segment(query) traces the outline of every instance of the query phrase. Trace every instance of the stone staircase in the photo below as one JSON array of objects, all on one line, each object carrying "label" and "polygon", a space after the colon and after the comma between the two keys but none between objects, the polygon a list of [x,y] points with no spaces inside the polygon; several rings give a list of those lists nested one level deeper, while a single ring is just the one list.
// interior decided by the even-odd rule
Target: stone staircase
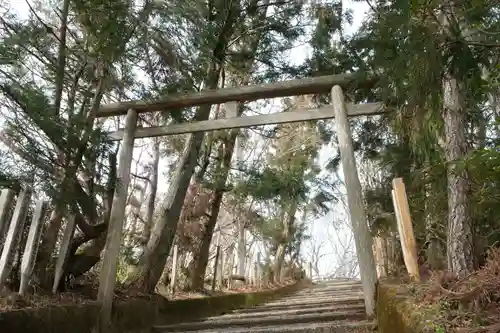
[{"label": "stone staircase", "polygon": [[236,310],[232,313],[191,322],[160,326],[155,327],[153,331],[158,333],[179,332],[190,333],[194,332],[207,333],[260,333],[293,332],[298,333],[307,332],[352,333],[364,333],[371,332],[372,321],[366,320],[361,284],[359,281],[347,280],[332,280],[313,285],[290,296],[278,299],[252,308]]}]

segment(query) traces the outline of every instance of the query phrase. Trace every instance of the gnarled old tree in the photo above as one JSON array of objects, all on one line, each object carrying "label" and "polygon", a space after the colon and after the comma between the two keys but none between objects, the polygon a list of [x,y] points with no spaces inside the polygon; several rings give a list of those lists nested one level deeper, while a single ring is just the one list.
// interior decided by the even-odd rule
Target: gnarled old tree
[{"label": "gnarled old tree", "polygon": [[[22,172],[31,169],[30,176],[37,187],[41,186],[52,199],[50,220],[43,238],[37,262],[37,271],[42,282],[47,283],[51,274],[49,269],[63,217],[68,214],[75,214],[81,234],[72,240],[70,259],[65,273],[80,274],[92,267],[99,259],[100,252],[104,245],[106,226],[115,180],[115,152],[109,144],[102,144],[104,138],[99,125],[95,121],[95,115],[105,95],[124,96],[123,92],[129,83],[127,72],[128,63],[124,56],[129,45],[134,42],[138,28],[146,19],[151,9],[150,3],[146,1],[143,8],[136,13],[130,3],[118,0],[109,2],[66,0],[61,3],[60,19],[54,20],[53,16],[41,14],[30,6],[30,19],[24,22],[11,13],[2,17],[3,58],[6,62],[1,72],[1,91],[5,108],[4,114],[6,121],[2,140],[17,156],[16,165],[7,170],[16,178],[22,181],[28,176]],[[75,255],[76,250],[91,240],[95,241],[83,254]],[[103,13],[114,12],[113,19]]]}]

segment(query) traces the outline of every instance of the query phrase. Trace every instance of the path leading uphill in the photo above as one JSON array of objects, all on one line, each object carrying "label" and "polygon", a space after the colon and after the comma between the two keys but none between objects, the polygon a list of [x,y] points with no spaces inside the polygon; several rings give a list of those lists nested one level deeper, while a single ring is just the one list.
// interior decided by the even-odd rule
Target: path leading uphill
[{"label": "path leading uphill", "polygon": [[162,333],[174,332],[227,333],[260,333],[293,332],[297,333],[308,332],[341,333],[366,333],[371,332],[372,322],[365,319],[364,305],[360,281],[346,280],[334,280],[313,285],[290,296],[278,299],[252,308],[237,310],[231,313],[215,317],[211,317],[196,321],[155,327],[153,332]]}]

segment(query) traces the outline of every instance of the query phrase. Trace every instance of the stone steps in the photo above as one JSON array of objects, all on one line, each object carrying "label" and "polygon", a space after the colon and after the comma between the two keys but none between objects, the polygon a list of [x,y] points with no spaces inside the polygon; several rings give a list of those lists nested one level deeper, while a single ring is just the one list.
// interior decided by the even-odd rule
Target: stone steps
[{"label": "stone steps", "polygon": [[227,328],[222,330],[220,329],[216,329],[184,331],[165,331],[159,330],[154,332],[174,332],[193,333],[197,332],[204,333],[279,333],[283,332],[290,333],[370,333],[373,325],[372,321],[363,320],[365,321],[338,321],[315,323],[284,325],[263,325],[248,327],[241,327]]},{"label": "stone steps", "polygon": [[301,309],[314,308],[322,306],[353,306],[357,305],[363,307],[364,307],[364,303],[362,299],[357,297],[353,298],[346,298],[341,301],[326,302],[322,301],[316,302],[310,302],[294,304],[288,304],[274,305],[266,304],[258,306],[252,308],[237,310],[232,313],[247,312],[245,313],[268,311],[277,311],[285,309]]},{"label": "stone steps", "polygon": [[293,299],[286,301],[279,301],[268,303],[262,306],[272,306],[295,305],[303,305],[312,304],[317,303],[315,304],[334,303],[345,303],[363,301],[362,297],[359,295],[350,296],[338,297],[333,296],[330,298],[325,297],[323,298],[315,298],[313,297],[301,299]]},{"label": "stone steps", "polygon": [[172,332],[229,333],[240,333],[247,332],[251,333],[294,332],[329,332],[333,333],[356,332],[362,333],[370,332],[371,322],[366,320],[363,298],[361,291],[361,284],[357,281],[330,281],[313,285],[292,295],[251,308],[237,310],[230,313],[185,323],[180,323],[155,327],[153,332],[164,333]]},{"label": "stone steps", "polygon": [[266,313],[272,312],[273,313],[282,315],[287,314],[321,313],[326,312],[333,312],[341,310],[351,310],[364,311],[364,303],[344,304],[339,304],[335,303],[333,304],[315,304],[311,306],[301,306],[274,308],[265,308],[255,307],[255,308],[239,310],[232,313],[221,316],[223,318],[228,318],[229,316],[250,317],[261,316]]}]

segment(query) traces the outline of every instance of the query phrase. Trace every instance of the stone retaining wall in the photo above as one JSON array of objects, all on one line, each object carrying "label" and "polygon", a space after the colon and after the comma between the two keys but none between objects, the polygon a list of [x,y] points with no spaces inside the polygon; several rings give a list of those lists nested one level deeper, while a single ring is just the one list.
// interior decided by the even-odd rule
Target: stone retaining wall
[{"label": "stone retaining wall", "polygon": [[[142,299],[128,300],[116,303],[113,309],[113,327],[116,332],[140,332],[148,329],[154,324],[162,324],[173,323],[208,316],[221,314],[235,309],[247,307],[268,301],[276,297],[285,296],[298,290],[308,285],[309,281],[304,280],[278,289],[251,293],[234,294],[212,297],[193,299],[170,301],[160,296],[156,295]],[[65,332],[78,333],[91,333],[99,312],[99,306],[97,302],[78,305],[64,305],[39,308],[19,309],[6,312],[0,312],[0,333],[61,333]]]},{"label": "stone retaining wall", "polygon": [[427,332],[415,314],[415,312],[412,308],[411,304],[409,304],[404,295],[400,291],[397,284],[385,282],[379,283],[377,289],[377,317],[378,333],[422,333]]}]

